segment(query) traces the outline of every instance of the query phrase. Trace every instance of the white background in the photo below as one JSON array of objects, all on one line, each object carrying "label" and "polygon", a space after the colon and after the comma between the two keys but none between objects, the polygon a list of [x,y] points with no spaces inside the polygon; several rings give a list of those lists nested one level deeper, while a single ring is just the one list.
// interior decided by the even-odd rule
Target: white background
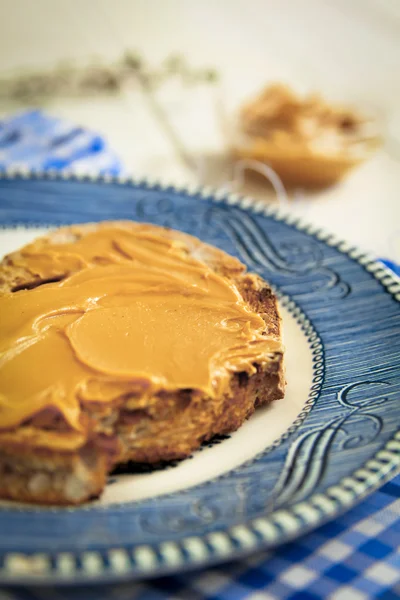
[{"label": "white background", "polygon": [[[293,210],[380,255],[400,260],[400,2],[396,0],[69,0],[0,0],[0,77],[25,67],[48,67],[61,59],[86,60],[96,55],[110,59],[118,56],[127,48],[139,50],[150,62],[157,64],[173,53],[183,53],[192,65],[216,67],[223,75],[222,96],[227,107],[235,106],[245,96],[268,81],[284,80],[301,91],[318,89],[329,97],[358,103],[377,111],[385,124],[387,142],[384,149],[339,186],[290,205]],[[196,180],[177,157],[167,137],[154,118],[144,97],[137,91],[120,98],[59,99],[49,107],[52,112],[94,128],[105,134],[130,171],[137,175],[151,175],[179,183]],[[215,98],[211,89],[185,91],[175,88],[161,90],[159,97],[186,146],[194,152],[216,153],[223,143],[214,112]],[[220,185],[228,174],[217,170],[210,179]],[[268,200],[272,196],[265,190],[255,192]],[[11,107],[3,107],[2,113],[9,112]]]}]

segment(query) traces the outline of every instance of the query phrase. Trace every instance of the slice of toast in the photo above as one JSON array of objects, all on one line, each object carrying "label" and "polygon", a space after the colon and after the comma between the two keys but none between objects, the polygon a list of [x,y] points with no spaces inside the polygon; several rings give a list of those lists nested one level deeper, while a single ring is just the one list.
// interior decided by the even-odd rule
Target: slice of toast
[{"label": "slice of toast", "polygon": [[[72,260],[71,248],[95,233],[112,229],[117,235],[154,236],[165,243],[165,253],[177,247],[183,261],[191,260],[197,269],[204,268],[206,282],[212,274],[235,291],[244,311],[257,316],[262,324],[261,339],[269,342],[271,347],[243,370],[225,364],[229,378],[215,395],[202,388],[182,386],[159,386],[150,393],[144,391],[133,378],[123,380],[124,391],[99,401],[81,395],[74,399],[76,426],[54,396],[48,403],[41,401],[40,409],[26,408],[23,397],[14,398],[14,403],[24,405],[24,416],[17,422],[10,417],[11,408],[4,391],[0,372],[0,498],[34,503],[55,504],[78,504],[98,496],[104,488],[107,475],[116,465],[129,461],[154,463],[187,457],[207,439],[236,430],[253,412],[256,407],[284,397],[283,350],[281,343],[280,319],[276,299],[267,283],[256,275],[248,273],[241,262],[218,249],[184,233],[151,225],[128,222],[105,222],[62,228],[5,257],[0,264],[0,305],[6,302],[11,312],[15,298],[22,294],[29,300],[36,289],[60,289],[85,268],[76,257]],[[55,248],[58,254],[51,264],[46,263],[46,269],[38,268],[37,257],[48,256]],[[89,267],[108,264],[105,256],[92,256]],[[47,370],[50,378],[56,365],[38,363],[34,368]],[[64,245],[69,248],[64,261],[60,249]],[[121,257],[126,261],[141,261],[140,257]],[[5,347],[4,356],[11,350]]]}]

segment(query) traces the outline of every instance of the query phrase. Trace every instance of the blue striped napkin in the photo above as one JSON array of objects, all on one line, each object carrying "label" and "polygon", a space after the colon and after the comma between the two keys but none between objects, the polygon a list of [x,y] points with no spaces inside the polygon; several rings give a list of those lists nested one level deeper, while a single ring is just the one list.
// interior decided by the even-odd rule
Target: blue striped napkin
[{"label": "blue striped napkin", "polygon": [[12,116],[0,121],[0,170],[5,170],[10,168],[37,171],[66,169],[77,174],[101,174],[116,175],[121,174],[123,167],[121,161],[108,145],[102,136],[83,127],[72,124],[65,120],[48,115],[39,110],[33,110]]}]

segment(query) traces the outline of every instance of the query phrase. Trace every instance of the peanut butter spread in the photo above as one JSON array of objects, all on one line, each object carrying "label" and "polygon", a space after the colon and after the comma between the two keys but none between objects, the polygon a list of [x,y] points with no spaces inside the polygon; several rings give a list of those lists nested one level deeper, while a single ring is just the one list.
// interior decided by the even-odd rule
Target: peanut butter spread
[{"label": "peanut butter spread", "polygon": [[370,157],[383,141],[377,118],[348,107],[330,104],[317,93],[301,97],[285,85],[274,84],[267,87],[258,95],[245,104],[240,111],[232,140],[234,154],[239,157],[265,163],[277,173],[284,182],[292,186],[303,185],[307,187],[324,187],[330,185],[343,178],[350,170]]},{"label": "peanut butter spread", "polygon": [[26,246],[12,263],[44,282],[32,289],[0,293],[0,430],[11,430],[48,407],[56,411],[76,434],[84,430],[81,407],[84,402],[107,403],[130,394],[150,395],[162,390],[196,389],[214,398],[227,391],[232,373],[244,371],[250,374],[255,371],[254,363],[268,360],[269,354],[281,350],[280,343],[265,334],[265,323],[259,315],[251,310],[232,281],[216,273],[204,263],[192,257],[185,243],[138,228],[125,228],[114,224],[101,227],[67,243],[58,243],[55,239]]}]

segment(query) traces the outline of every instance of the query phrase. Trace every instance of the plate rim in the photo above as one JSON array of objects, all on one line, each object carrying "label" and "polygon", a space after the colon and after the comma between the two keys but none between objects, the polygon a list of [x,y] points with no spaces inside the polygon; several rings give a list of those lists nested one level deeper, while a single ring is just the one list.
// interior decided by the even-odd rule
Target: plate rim
[{"label": "plate rim", "polygon": [[[349,476],[332,485],[323,493],[314,494],[306,501],[299,502],[288,509],[278,509],[266,515],[204,535],[183,536],[177,541],[157,542],[136,546],[132,543],[119,547],[109,547],[104,550],[86,550],[64,553],[78,558],[82,565],[86,563],[98,564],[98,568],[90,569],[79,568],[76,561],[72,562],[68,573],[60,572],[51,552],[6,552],[1,554],[3,566],[0,570],[0,582],[14,585],[98,583],[156,577],[196,568],[206,567],[228,560],[237,559],[255,551],[276,547],[333,519],[354,506],[390,479],[400,472],[400,428],[380,451],[360,466]],[[78,175],[68,171],[61,172],[53,171],[41,172],[37,171],[8,169],[0,172],[0,179],[72,181],[126,186],[184,194],[189,197],[236,206],[254,214],[260,214],[284,223],[335,249],[357,263],[382,285],[384,290],[400,304],[400,278],[368,253],[332,234],[324,228],[311,224],[283,209],[274,207],[260,200],[216,188],[193,185],[178,186],[151,178],[138,178],[126,176],[90,175]],[[4,228],[30,227],[29,223],[20,222]],[[206,538],[214,537],[213,550]]]}]

